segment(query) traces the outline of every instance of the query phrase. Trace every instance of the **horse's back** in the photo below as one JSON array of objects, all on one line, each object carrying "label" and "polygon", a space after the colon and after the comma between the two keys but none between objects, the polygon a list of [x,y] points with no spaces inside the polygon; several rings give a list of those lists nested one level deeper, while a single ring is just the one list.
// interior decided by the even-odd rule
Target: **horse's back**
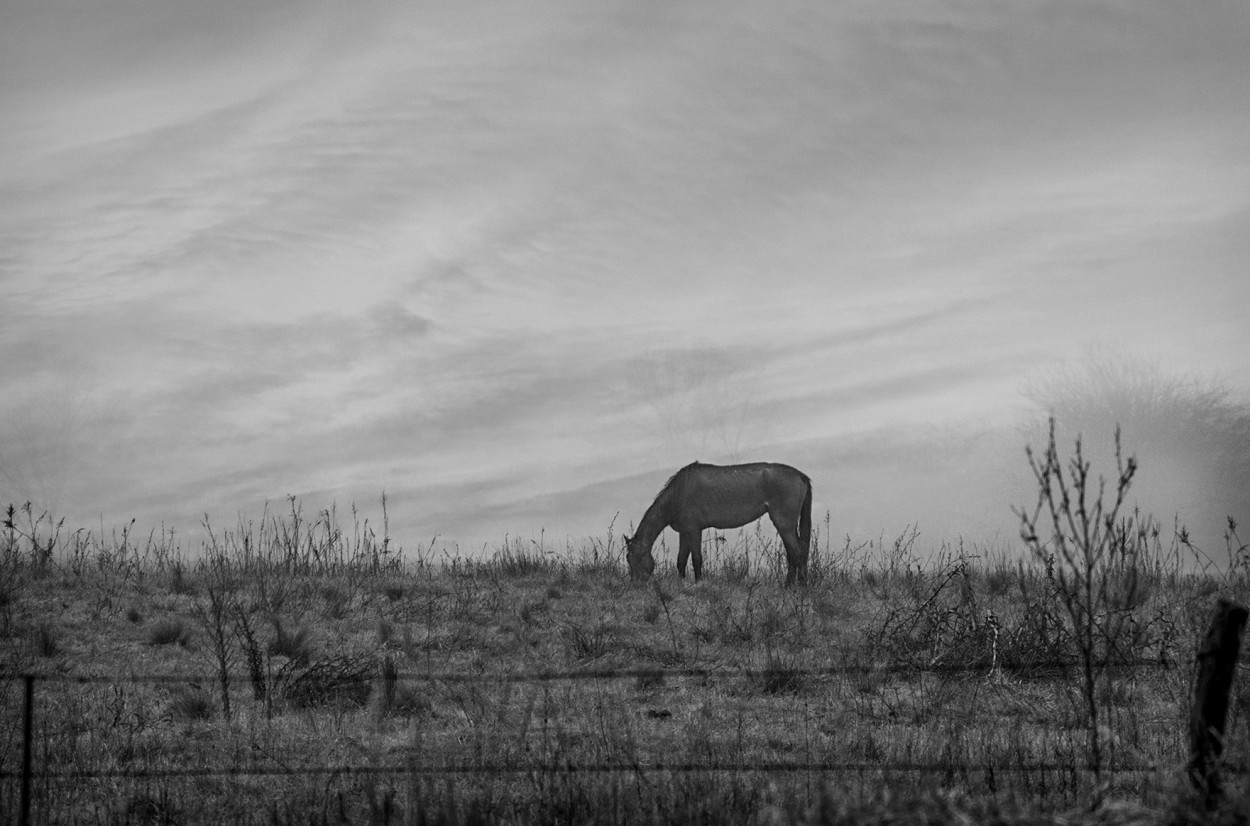
[{"label": "horse's back", "polygon": [[805,497],[810,481],[806,474],[787,464],[770,462],[759,462],[730,465],[715,465],[696,462],[686,468],[701,485],[729,490],[738,488],[776,493],[787,491],[800,491]]},{"label": "horse's back", "polygon": [[775,509],[793,510],[801,507],[810,483],[804,474],[785,464],[760,462],[725,466],[695,463],[683,469],[681,501],[673,523],[678,530],[710,527],[726,529],[744,525]]}]

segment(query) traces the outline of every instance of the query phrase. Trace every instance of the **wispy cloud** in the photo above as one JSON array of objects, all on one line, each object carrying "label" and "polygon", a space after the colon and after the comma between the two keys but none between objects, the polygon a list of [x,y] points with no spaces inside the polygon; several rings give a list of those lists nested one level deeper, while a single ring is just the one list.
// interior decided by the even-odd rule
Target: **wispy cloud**
[{"label": "wispy cloud", "polygon": [[[691,459],[746,458],[760,451],[808,465],[837,502],[837,463],[863,434],[949,421],[1009,422],[1020,374],[1097,338],[1165,354],[1182,370],[1215,369],[1249,383],[1245,220],[1250,216],[1250,98],[1244,42],[1250,23],[1240,5],[1104,2],[992,6],[940,3],[619,6],[554,0],[537,6],[145,2],[84,6],[22,1],[9,4],[0,38],[0,137],[0,282],[9,315],[1,331],[6,497],[54,496],[66,512],[159,520],[221,507],[230,511],[291,493],[370,500],[386,488],[403,504],[391,523],[406,534],[497,540],[506,519],[575,532],[595,530],[660,475]],[[885,486],[895,466],[886,461],[862,474]],[[838,514],[868,530],[878,511]]]}]

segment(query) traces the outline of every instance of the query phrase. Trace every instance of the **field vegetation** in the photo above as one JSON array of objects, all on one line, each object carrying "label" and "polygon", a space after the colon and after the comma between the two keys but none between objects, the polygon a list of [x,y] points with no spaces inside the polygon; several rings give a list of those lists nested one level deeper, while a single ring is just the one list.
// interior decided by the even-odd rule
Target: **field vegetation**
[{"label": "field vegetation", "polygon": [[[189,549],[162,533],[72,531],[27,507],[10,509],[0,540],[0,704],[0,821],[16,822],[22,750],[23,674],[35,674],[33,822],[407,822],[1002,823],[1244,821],[1250,807],[1237,781],[1211,813],[1189,798],[1185,769],[1193,659],[1218,597],[1247,600],[1247,555],[1231,522],[1218,562],[1146,515],[1124,512],[1135,466],[1124,458],[1103,489],[1079,451],[1062,457],[1052,438],[1031,460],[1040,495],[1020,508],[1023,541],[1012,547],[927,543],[921,528],[869,541],[837,540],[829,517],[816,527],[809,586],[784,589],[784,553],[769,525],[706,535],[707,578],[698,585],[675,578],[672,549],[658,544],[656,577],[642,587],[628,582],[617,527],[577,548],[511,539],[481,560],[400,548],[366,520],[328,510],[308,518],[298,502],[225,530],[205,519],[200,546]],[[1234,702],[1225,760],[1234,771],[1250,758],[1242,703]]]}]

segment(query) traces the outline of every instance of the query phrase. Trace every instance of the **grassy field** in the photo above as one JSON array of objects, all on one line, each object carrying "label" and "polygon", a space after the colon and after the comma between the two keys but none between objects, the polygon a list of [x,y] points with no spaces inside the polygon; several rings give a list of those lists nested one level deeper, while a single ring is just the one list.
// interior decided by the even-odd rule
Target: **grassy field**
[{"label": "grassy field", "polygon": [[[672,548],[657,547],[657,577],[643,587],[628,583],[617,532],[562,550],[513,540],[484,560],[403,552],[353,515],[348,526],[330,511],[308,518],[293,501],[289,510],[223,531],[206,523],[199,546],[186,550],[160,534],[70,532],[27,509],[12,511],[0,539],[0,654],[3,658],[0,822],[17,818],[24,673],[35,673],[33,822],[509,822],[908,823],[1197,822],[1206,817],[1188,798],[1186,726],[1194,653],[1219,596],[1245,601],[1248,583],[1237,552],[1217,570],[1148,523],[1109,539],[1105,554],[1086,565],[1043,544],[1012,547],[928,546],[919,530],[873,542],[830,542],[829,519],[817,526],[810,586],[783,589],[781,548],[770,528],[706,534],[707,578],[697,585],[675,578]],[[1249,757],[1239,699],[1233,706],[1227,757],[1235,768]],[[1214,816],[1238,823],[1249,810],[1237,782],[1229,782],[1229,800]]]}]

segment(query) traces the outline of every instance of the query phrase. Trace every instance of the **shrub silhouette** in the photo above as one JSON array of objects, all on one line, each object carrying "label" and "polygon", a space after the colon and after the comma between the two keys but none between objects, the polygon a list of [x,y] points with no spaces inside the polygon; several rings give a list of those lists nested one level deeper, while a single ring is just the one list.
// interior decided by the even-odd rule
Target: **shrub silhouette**
[{"label": "shrub silhouette", "polygon": [[[1169,373],[1160,363],[1109,348],[1088,348],[1082,360],[1034,381],[1023,393],[1044,414],[1030,426],[1030,441],[1045,440],[1046,419],[1053,416],[1061,443],[1084,437],[1088,446],[1105,445],[1118,424],[1125,452],[1136,456],[1140,465],[1133,488],[1139,509],[1168,521],[1174,516],[1191,530],[1199,547],[1214,550],[1229,516],[1240,522],[1250,516],[1250,406],[1221,380]],[[1087,455],[1101,465],[1110,465],[1114,458],[1087,450]]]}]

